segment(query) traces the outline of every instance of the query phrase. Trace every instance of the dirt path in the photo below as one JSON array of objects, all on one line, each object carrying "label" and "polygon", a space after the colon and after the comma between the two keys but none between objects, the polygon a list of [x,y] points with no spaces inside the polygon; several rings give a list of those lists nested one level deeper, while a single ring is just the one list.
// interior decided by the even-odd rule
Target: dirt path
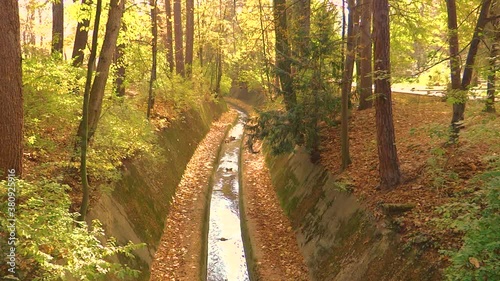
[{"label": "dirt path", "polygon": [[164,233],[154,259],[151,269],[151,280],[179,280],[192,281],[200,279],[201,265],[201,257],[203,238],[203,225],[209,185],[209,180],[212,174],[213,166],[217,156],[218,148],[224,138],[226,130],[233,122],[238,114],[232,110],[223,114],[219,120],[213,123],[211,129],[197,148],[186,168],[173,200],[172,205],[165,223]]}]

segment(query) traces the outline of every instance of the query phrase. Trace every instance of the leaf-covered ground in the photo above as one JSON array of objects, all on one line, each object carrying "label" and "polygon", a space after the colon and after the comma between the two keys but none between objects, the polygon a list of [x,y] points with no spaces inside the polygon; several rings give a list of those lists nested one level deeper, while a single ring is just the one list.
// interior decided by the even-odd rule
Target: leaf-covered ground
[{"label": "leaf-covered ground", "polygon": [[[291,223],[281,208],[280,204],[271,182],[270,173],[267,167],[262,153],[252,153],[246,148],[243,155],[244,171],[244,191],[246,215],[249,230],[257,263],[256,268],[258,280],[308,280],[308,271],[303,257],[300,253],[295,234],[292,229]],[[260,151],[256,144],[254,148]]]},{"label": "leaf-covered ground", "polygon": [[184,174],[178,186],[167,218],[165,223],[164,232],[151,267],[151,280],[199,280],[202,247],[203,225],[209,181],[217,155],[218,148],[222,141],[228,128],[236,118],[236,112],[232,110],[223,114],[218,121],[212,123],[210,130],[199,145],[186,167]]},{"label": "leaf-covered ground", "polygon": [[[447,264],[446,257],[439,257],[437,250],[460,247],[462,233],[456,231],[438,222],[441,217],[437,209],[450,203],[459,201],[469,196],[477,189],[471,179],[489,167],[492,157],[497,159],[500,154],[499,139],[500,121],[493,115],[481,112],[482,106],[479,102],[469,102],[465,119],[465,127],[462,131],[460,141],[457,145],[444,145],[447,140],[449,124],[451,119],[451,105],[436,98],[394,94],[393,109],[397,149],[404,182],[394,190],[386,193],[376,190],[379,181],[375,118],[375,110],[353,111],[350,121],[350,150],[352,163],[346,171],[341,172],[340,135],[340,128],[324,128],[322,132],[322,164],[351,188],[353,193],[358,196],[384,226],[394,229],[401,235],[402,241],[428,249],[427,256],[443,266]],[[384,209],[385,204],[406,204],[416,207],[404,213],[389,214]]]}]

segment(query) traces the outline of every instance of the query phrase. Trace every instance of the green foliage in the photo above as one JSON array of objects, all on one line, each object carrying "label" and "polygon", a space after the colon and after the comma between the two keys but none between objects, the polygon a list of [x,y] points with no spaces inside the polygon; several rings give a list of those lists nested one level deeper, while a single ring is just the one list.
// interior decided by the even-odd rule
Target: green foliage
[{"label": "green foliage", "polygon": [[433,148],[431,151],[432,156],[427,160],[427,172],[432,179],[432,186],[439,190],[445,188],[449,184],[458,180],[458,175],[454,172],[452,170],[448,170],[445,166],[447,162],[447,156],[446,152],[443,148],[437,147],[439,148]]},{"label": "green foliage", "polygon": [[500,171],[496,170],[479,175],[475,182],[480,188],[471,199],[465,202],[456,202],[443,206],[437,210],[444,216],[440,222],[446,226],[465,233],[462,247],[457,250],[446,250],[441,252],[450,257],[452,264],[446,269],[445,273],[448,280],[500,280],[500,274],[500,241],[497,236],[500,232]]},{"label": "green foliage", "polygon": [[123,160],[132,158],[140,153],[156,153],[160,149],[155,149],[154,144],[156,140],[156,136],[152,125],[148,123],[142,111],[137,111],[129,104],[123,101],[122,98],[113,97],[105,102],[101,119],[93,141],[88,153],[88,169],[91,176],[103,184],[114,182],[120,178],[120,169]]},{"label": "green foliage", "polygon": [[[38,173],[50,177],[54,167],[64,167],[68,165],[68,161],[73,152],[73,145],[78,125],[81,119],[81,109],[84,73],[82,69],[73,67],[68,63],[48,58],[33,57],[23,60],[23,72],[25,111],[25,140],[28,150],[36,158],[51,157],[44,164],[38,166]],[[89,149],[89,173],[92,178],[104,187],[120,178],[119,168],[122,164],[122,160],[132,157],[141,152],[154,152],[153,145],[155,141],[154,129],[145,119],[145,114],[140,110],[136,109],[134,102],[108,94],[103,103],[103,113],[96,133]],[[76,169],[79,163],[74,163]]]},{"label": "green foliage", "polygon": [[[466,113],[466,120],[471,123],[468,127],[467,130],[463,130],[461,133],[462,137],[466,139],[472,143],[480,143],[487,144],[490,150],[494,151],[500,148],[500,142],[498,141],[500,138],[500,123],[497,116],[493,114],[481,113],[477,113],[482,109],[483,105],[482,102],[476,101],[472,101],[467,104],[469,109]],[[479,119],[481,121],[475,121]]]},{"label": "green foliage", "polygon": [[458,174],[446,167],[448,160],[450,156],[442,145],[446,140],[449,135],[449,128],[442,124],[433,123],[421,128],[428,133],[434,146],[431,150],[431,156],[427,160],[426,170],[431,179],[432,187],[437,189],[438,191],[448,186],[449,184],[454,183],[458,180]]},{"label": "green foliage", "polygon": [[[23,82],[24,114],[24,134],[25,146],[33,159],[46,159],[45,163],[64,165],[68,162],[58,163],[61,159],[54,154],[62,152],[70,153],[72,147],[70,143],[76,133],[81,111],[81,97],[79,93],[82,89],[84,73],[81,69],[75,68],[67,63],[55,60],[51,57],[31,57],[23,60]],[[43,175],[45,166],[41,165],[37,168]],[[47,176],[52,172],[48,171]]]},{"label": "green foliage", "polygon": [[409,77],[422,70],[431,64],[445,56],[441,50],[443,46],[446,42],[442,33],[446,31],[446,19],[437,12],[437,4],[433,1],[390,1],[391,15],[391,23],[390,28],[391,38],[397,38],[397,40],[391,40],[391,77],[395,81]]},{"label": "green foliage", "polygon": [[448,89],[446,94],[447,100],[448,103],[453,104],[466,103],[468,99],[468,91],[459,90],[455,89]]},{"label": "green foliage", "polygon": [[257,131],[257,136],[262,139],[264,138],[271,148],[271,152],[276,155],[286,153],[293,151],[295,144],[302,143],[301,139],[299,126],[301,125],[300,118],[297,118],[298,115],[293,112],[291,113],[279,111],[268,111],[264,112],[261,112],[259,116],[259,125]]},{"label": "green foliage", "polygon": [[293,151],[295,145],[304,145],[311,154],[313,161],[317,160],[320,140],[318,124],[322,121],[326,124],[335,125],[340,108],[339,88],[335,81],[339,81],[342,74],[342,58],[338,50],[343,47],[338,35],[339,27],[336,21],[337,14],[336,7],[326,2],[314,3],[313,12],[311,16],[311,29],[309,38],[303,40],[307,40],[305,51],[307,55],[293,60],[296,71],[294,77],[293,86],[297,99],[297,103],[293,109],[287,112],[275,111],[261,112],[259,124],[261,135],[269,143],[273,153],[278,154]]},{"label": "green foliage", "polygon": [[[129,243],[125,246],[118,246],[113,238],[103,243],[104,233],[99,222],[95,221],[90,229],[85,222],[79,222],[75,220],[78,214],[67,212],[71,203],[69,197],[66,193],[69,187],[49,181],[44,181],[33,183],[17,180],[15,193],[16,201],[15,217],[16,221],[16,256],[18,264],[17,269],[21,280],[67,280],[74,278],[81,280],[108,280],[112,276],[120,278],[131,277],[136,277],[138,272],[129,268],[127,265],[111,262],[110,258],[118,254],[131,255],[131,251],[142,246]],[[2,249],[7,249],[11,247],[6,245],[8,233],[4,232],[9,224],[7,214],[7,202],[8,184],[3,180],[0,184],[0,197],[4,199],[0,203],[0,229],[2,229],[0,243]]]}]

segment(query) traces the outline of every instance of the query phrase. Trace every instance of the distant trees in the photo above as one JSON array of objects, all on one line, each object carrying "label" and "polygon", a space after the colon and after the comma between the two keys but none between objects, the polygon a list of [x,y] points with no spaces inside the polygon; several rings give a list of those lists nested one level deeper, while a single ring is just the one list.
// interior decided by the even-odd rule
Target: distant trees
[{"label": "distant trees", "polygon": [[[115,52],[113,59],[113,63],[116,67],[116,74],[114,83],[115,85],[115,89],[116,95],[121,97],[125,95],[125,88],[126,62],[124,61],[125,43],[121,43],[116,47]],[[125,30],[124,25],[122,29],[123,30]]]},{"label": "distant trees", "polygon": [[172,17],[172,12],[171,1],[169,0],[165,0],[165,5],[166,25],[165,42],[166,46],[167,56],[167,60],[170,72],[173,72],[174,66],[174,59],[173,38]]},{"label": "distant trees", "polygon": [[193,58],[194,38],[194,0],[186,0],[186,45],[185,62],[186,72],[187,76],[190,76],[192,71]]},{"label": "distant trees", "polygon": [[372,107],[373,101],[371,98],[373,81],[372,66],[372,41],[371,34],[372,12],[372,0],[361,0],[360,10],[360,20],[358,44],[357,47],[359,56],[357,61],[359,62],[359,83],[360,89],[358,89],[359,97],[359,110],[363,110]]},{"label": "distant trees", "polygon": [[86,15],[78,22],[75,34],[74,44],[72,54],[72,62],[73,66],[81,66],[83,62],[84,58],[84,50],[86,46],[88,38],[88,30],[90,23],[90,13],[88,7],[92,2],[92,0],[82,0],[81,5],[81,11],[82,13],[86,12]]},{"label": "distant trees", "polygon": [[22,84],[21,58],[20,35],[20,26],[18,1],[14,0],[5,0],[0,11],[0,97],[2,101],[0,104],[0,179],[6,179],[8,174],[22,175],[23,137],[23,107]]},{"label": "distant trees", "polygon": [[148,94],[147,112],[146,115],[147,119],[151,118],[151,114],[154,104],[154,84],[156,80],[157,74],[157,52],[158,32],[157,9],[157,0],[150,0],[151,12],[151,21],[152,31],[151,29],[152,37],[151,48],[152,60],[149,85]]},{"label": "distant trees", "polygon": [[349,120],[348,118],[349,114],[349,102],[351,94],[353,71],[355,59],[355,45],[354,22],[357,21],[357,8],[354,0],[348,0],[347,3],[349,11],[347,23],[347,33],[345,57],[343,69],[341,92],[341,114],[342,118],[341,123],[341,139],[342,161],[342,169],[346,169],[351,162],[349,150],[348,124]]},{"label": "distant trees", "polygon": [[180,0],[174,0],[173,7],[174,19],[175,53],[175,66],[177,75],[185,76],[184,57],[183,37],[182,18],[182,9]]},{"label": "distant trees", "polygon": [[[485,111],[490,113],[496,112],[495,105],[495,99],[496,85],[499,85],[496,81],[496,73],[498,70],[498,57],[500,54],[500,19],[499,18],[491,20],[490,30],[489,34],[491,38],[490,39],[490,49],[488,61],[487,91],[487,96],[485,104]],[[493,2],[491,9],[492,11],[491,16],[497,16],[500,5],[497,0]]]},{"label": "distant trees", "polygon": [[64,0],[55,0],[52,4],[52,50],[51,48],[52,54],[57,53],[61,54],[62,57],[64,57],[63,51],[64,35]]},{"label": "distant trees", "polygon": [[375,103],[376,117],[377,139],[379,162],[380,184],[380,188],[384,190],[389,190],[397,186],[401,180],[401,175],[397,153],[392,111],[392,98],[390,80],[390,46],[389,23],[389,9],[388,0],[374,0],[373,26],[374,38],[374,59],[375,81]]}]

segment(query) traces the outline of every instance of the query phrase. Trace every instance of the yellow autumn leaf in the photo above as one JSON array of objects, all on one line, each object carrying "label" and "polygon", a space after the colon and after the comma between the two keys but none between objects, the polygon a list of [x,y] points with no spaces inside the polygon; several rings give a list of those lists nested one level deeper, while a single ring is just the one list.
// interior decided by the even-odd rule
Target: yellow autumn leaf
[{"label": "yellow autumn leaf", "polygon": [[474,257],[469,257],[469,262],[473,265],[474,265],[475,268],[479,268],[480,267],[480,263],[478,259]]}]

